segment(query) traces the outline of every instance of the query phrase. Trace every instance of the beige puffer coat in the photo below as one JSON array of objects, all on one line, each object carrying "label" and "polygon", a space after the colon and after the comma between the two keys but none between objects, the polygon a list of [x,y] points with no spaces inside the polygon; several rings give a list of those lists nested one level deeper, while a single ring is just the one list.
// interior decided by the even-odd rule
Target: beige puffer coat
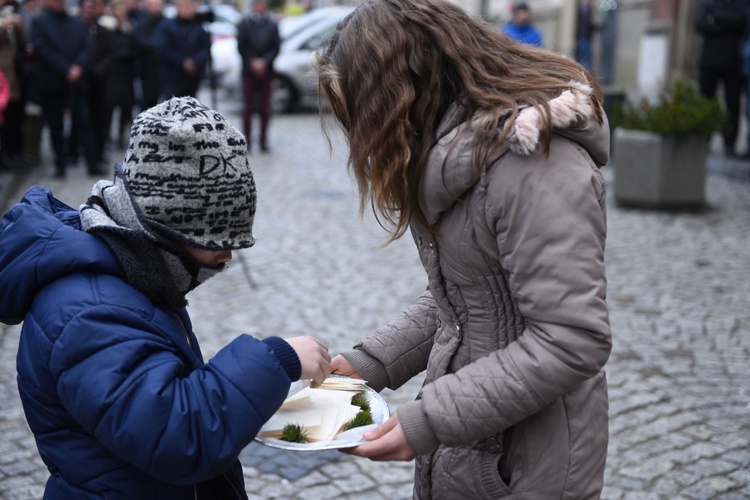
[{"label": "beige puffer coat", "polygon": [[417,400],[396,409],[408,440],[418,453],[414,497],[438,499],[556,498],[575,499],[598,498],[602,488],[608,438],[608,400],[604,367],[611,350],[604,263],[606,229],[605,190],[599,167],[608,161],[609,128],[595,120],[584,94],[590,90],[581,85],[581,90],[567,91],[551,102],[554,129],[548,158],[539,147],[539,114],[531,107],[521,112],[505,145],[490,158],[487,169],[478,173],[473,166],[472,121],[463,121],[461,106],[454,105],[444,116],[421,186],[420,207],[437,232],[434,236],[412,223],[412,232],[429,279],[429,291],[392,323],[374,332],[345,356],[375,389],[396,388],[426,368],[426,381]]}]

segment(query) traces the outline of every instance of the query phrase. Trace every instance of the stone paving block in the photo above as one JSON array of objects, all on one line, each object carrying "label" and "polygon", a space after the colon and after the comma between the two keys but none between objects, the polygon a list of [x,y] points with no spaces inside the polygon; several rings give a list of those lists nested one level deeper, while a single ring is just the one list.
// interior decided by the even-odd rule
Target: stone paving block
[{"label": "stone paving block", "polygon": [[629,476],[627,474],[633,469],[627,468],[621,471],[619,479],[616,484],[622,489],[628,492],[633,492],[642,493],[648,490],[647,489],[648,485],[646,480],[642,478]]},{"label": "stone paving block", "polygon": [[[646,458],[650,461],[655,457],[659,460],[664,460],[664,456],[677,448],[681,448],[692,442],[689,437],[685,437],[682,446],[676,446],[675,441],[674,440],[660,439],[662,438],[647,441],[639,446],[639,452],[643,453]],[[675,435],[674,433],[669,436]]]},{"label": "stone paving block", "polygon": [[38,467],[37,464],[31,461],[27,460],[22,460],[7,464],[3,464],[2,468],[4,474],[10,477],[25,476],[29,475],[39,468]]},{"label": "stone paving block", "polygon": [[714,477],[718,476],[727,477],[732,473],[738,470],[737,464],[714,457],[710,459],[701,459],[694,463],[687,465],[683,470],[691,471],[698,475],[706,477]]},{"label": "stone paving block", "polygon": [[23,475],[5,478],[0,484],[2,488],[3,494],[2,498],[9,500],[13,499],[24,500],[28,500],[34,498],[41,498],[42,494],[37,496],[31,493],[39,491],[40,485],[36,484],[33,478]]},{"label": "stone paving block", "polygon": [[322,472],[329,477],[335,479],[340,479],[345,478],[360,472],[358,465],[353,461],[342,461],[334,465],[328,465],[322,468]]},{"label": "stone paving block", "polygon": [[740,484],[750,486],[750,464],[745,464],[745,465],[730,473],[728,477]]},{"label": "stone paving block", "polygon": [[[730,434],[717,434],[711,437],[711,443],[721,447],[726,450],[734,450],[738,449],[747,450],[750,446],[750,439],[744,437],[741,430],[738,430],[738,432]],[[747,455],[745,455],[745,456],[747,460]]]},{"label": "stone paving block", "polygon": [[[306,500],[309,499],[333,499],[346,498],[343,494],[343,492],[331,484],[324,484],[307,488],[298,496],[294,497]],[[276,497],[279,498],[291,498],[289,497]],[[267,490],[264,494],[268,494]],[[269,498],[268,496],[263,498]]]},{"label": "stone paving block", "polygon": [[631,412],[657,404],[657,403],[663,399],[661,395],[648,392],[644,392],[632,396],[627,401],[615,402],[614,404],[610,404],[610,413],[611,417],[615,418],[622,414],[625,414]]},{"label": "stone paving block", "polygon": [[301,490],[304,490],[309,487],[327,483],[331,480],[319,471],[314,471],[295,481],[295,486]]},{"label": "stone paving block", "polygon": [[384,499],[389,500],[408,500],[412,499],[413,489],[413,485],[408,483],[395,486],[393,485],[387,485],[379,486],[378,490]]},{"label": "stone paving block", "polygon": [[693,369],[692,362],[688,361],[682,362],[673,362],[666,364],[661,367],[665,374],[672,377],[679,378],[684,378],[684,375],[691,374]]},{"label": "stone paving block", "polygon": [[614,487],[607,483],[604,488],[602,492],[601,500],[621,500],[624,496],[625,492],[618,488]]},{"label": "stone paving block", "polygon": [[342,491],[351,495],[372,489],[377,487],[378,484],[372,479],[361,473],[342,478],[335,479],[331,482]]},{"label": "stone paving block", "polygon": [[674,465],[671,461],[665,460],[661,457],[657,456],[645,460],[637,466],[628,468],[624,473],[624,475],[641,479],[647,483],[645,484],[650,484],[657,478],[668,475],[674,468]]},{"label": "stone paving block", "polygon": [[677,469],[670,474],[670,478],[674,480],[684,488],[686,488],[698,482],[703,476],[683,469]]},{"label": "stone paving block", "polygon": [[701,499],[718,498],[723,494],[737,489],[742,485],[740,485],[728,478],[718,477],[712,477],[710,478],[703,479],[692,485],[690,487],[689,491],[683,492],[683,495],[697,500]]},{"label": "stone paving block", "polygon": [[652,492],[660,496],[660,498],[664,498],[673,499],[683,488],[674,480],[668,477],[662,477],[657,479],[651,484],[650,488]]},{"label": "stone paving block", "polygon": [[698,424],[681,429],[680,432],[686,434],[691,437],[701,441],[706,441],[711,439],[715,434],[715,432],[707,426],[703,424]]},{"label": "stone paving block", "polygon": [[720,456],[724,450],[719,446],[708,443],[697,442],[692,444],[683,450],[682,451],[683,459],[684,459],[683,463],[691,463],[700,459]]},{"label": "stone paving block", "polygon": [[240,459],[244,466],[256,468],[260,472],[276,474],[290,480],[299,479],[312,471],[341,458],[341,453],[335,450],[308,452],[298,452],[274,448],[262,445],[258,443],[253,443],[241,452]]},{"label": "stone paving block", "polygon": [[656,438],[662,435],[682,429],[693,424],[699,423],[703,421],[702,417],[692,412],[683,412],[663,417],[658,419],[644,426],[643,435],[652,438]]},{"label": "stone paving block", "polygon": [[37,453],[35,446],[31,445],[24,447],[19,446],[17,442],[12,442],[13,445],[4,451],[0,450],[0,465],[5,470],[7,465],[9,465],[20,462],[28,462],[33,463],[36,468],[42,467],[42,462]]},{"label": "stone paving block", "polygon": [[661,495],[651,492],[628,492],[623,496],[623,500],[662,500],[663,497]]},{"label": "stone paving block", "polygon": [[367,471],[368,475],[380,485],[395,484],[409,484],[413,481],[414,473],[414,467],[413,463],[387,462],[373,462],[368,464]]},{"label": "stone paving block", "polygon": [[293,483],[280,477],[279,480],[267,484],[259,493],[266,498],[289,498],[295,495],[298,490],[293,484]]},{"label": "stone paving block", "polygon": [[744,492],[740,491],[728,492],[721,495],[721,500],[747,500],[750,496],[750,487],[748,488],[743,488]]}]

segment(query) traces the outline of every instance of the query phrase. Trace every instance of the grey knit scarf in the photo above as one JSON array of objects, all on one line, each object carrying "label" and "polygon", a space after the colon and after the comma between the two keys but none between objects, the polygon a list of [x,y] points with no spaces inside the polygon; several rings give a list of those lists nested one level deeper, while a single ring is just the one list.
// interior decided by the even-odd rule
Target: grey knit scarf
[{"label": "grey knit scarf", "polygon": [[163,235],[145,219],[133,203],[122,178],[121,165],[116,165],[114,182],[101,180],[94,185],[91,197],[80,208],[80,217],[83,230],[100,238],[111,248],[123,269],[128,283],[146,295],[155,305],[172,309],[180,309],[187,305],[186,294],[222,270],[224,265],[212,268],[201,265],[174,242]]}]

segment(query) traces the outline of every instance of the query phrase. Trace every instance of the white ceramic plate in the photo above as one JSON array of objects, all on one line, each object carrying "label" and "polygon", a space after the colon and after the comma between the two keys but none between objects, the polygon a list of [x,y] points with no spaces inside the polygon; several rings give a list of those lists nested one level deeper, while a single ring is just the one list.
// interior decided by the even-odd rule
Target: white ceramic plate
[{"label": "white ceramic plate", "polygon": [[255,440],[262,444],[267,446],[286,450],[307,451],[316,451],[346,448],[357,446],[366,442],[361,435],[368,430],[373,429],[387,420],[390,416],[390,411],[388,406],[382,396],[368,386],[364,386],[364,395],[369,403],[374,423],[370,425],[355,428],[342,432],[334,440],[321,441],[306,443],[300,443],[290,442],[275,438],[264,438],[260,436],[256,436]]}]

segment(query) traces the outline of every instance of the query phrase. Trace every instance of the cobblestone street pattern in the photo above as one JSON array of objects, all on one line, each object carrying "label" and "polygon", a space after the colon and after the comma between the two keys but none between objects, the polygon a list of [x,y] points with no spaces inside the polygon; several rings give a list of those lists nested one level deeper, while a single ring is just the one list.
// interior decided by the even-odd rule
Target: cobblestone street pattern
[{"label": "cobblestone street pattern", "polygon": [[[750,183],[718,175],[708,176],[709,210],[699,213],[661,213],[619,209],[610,202],[607,265],[614,349],[607,367],[610,387],[611,438],[603,499],[750,499],[750,217]],[[369,212],[360,219],[355,188],[346,170],[344,148],[336,141],[330,155],[316,114],[293,114],[274,117],[270,131],[272,154],[250,156],[259,193],[255,225],[256,247],[238,252],[227,270],[190,294],[190,313],[207,359],[239,333],[287,336],[309,334],[324,338],[333,354],[348,348],[369,331],[392,318],[419,296],[427,283],[410,236],[384,248],[385,235]],[[280,452],[253,442],[243,452],[247,490],[251,499],[410,499],[413,463],[377,463],[334,452],[299,454]],[[0,499],[40,499],[47,474],[25,422],[15,383],[15,355],[21,326],[0,329],[0,400]],[[47,167],[40,170],[33,182],[49,187],[64,201],[76,207],[87,197],[92,183],[80,166],[72,168],[66,182],[54,181]],[[395,392],[386,389],[383,394],[392,410],[415,397],[422,377]],[[225,104],[218,109],[239,124],[238,106]],[[110,158],[118,162],[121,151]]]}]

